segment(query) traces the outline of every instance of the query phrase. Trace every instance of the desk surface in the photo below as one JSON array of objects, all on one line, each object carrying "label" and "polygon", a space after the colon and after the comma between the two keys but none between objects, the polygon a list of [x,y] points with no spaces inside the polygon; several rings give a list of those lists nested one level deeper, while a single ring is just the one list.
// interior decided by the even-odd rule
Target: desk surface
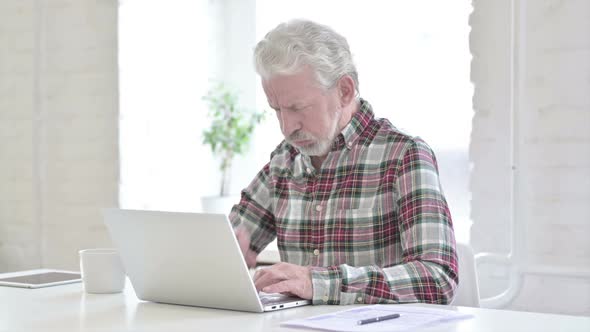
[{"label": "desk surface", "polygon": [[[0,287],[0,331],[44,331],[48,330],[71,331],[252,331],[304,331],[306,330],[282,328],[279,324],[284,321],[347,309],[353,306],[308,306],[266,313],[250,313],[143,302],[137,299],[131,285],[127,282],[124,293],[103,295],[85,294],[81,283],[37,289],[24,289],[8,287]],[[475,318],[432,326],[424,331],[590,331],[590,317],[582,317],[448,306],[435,306],[473,314]]]}]

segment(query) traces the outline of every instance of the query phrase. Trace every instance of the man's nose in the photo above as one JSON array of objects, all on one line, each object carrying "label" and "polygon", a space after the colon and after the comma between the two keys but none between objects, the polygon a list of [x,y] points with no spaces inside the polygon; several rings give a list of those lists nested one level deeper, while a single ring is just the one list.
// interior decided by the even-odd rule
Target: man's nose
[{"label": "man's nose", "polygon": [[293,133],[301,128],[301,124],[297,117],[291,112],[287,111],[279,111],[278,115],[282,131],[285,137],[289,137]]}]

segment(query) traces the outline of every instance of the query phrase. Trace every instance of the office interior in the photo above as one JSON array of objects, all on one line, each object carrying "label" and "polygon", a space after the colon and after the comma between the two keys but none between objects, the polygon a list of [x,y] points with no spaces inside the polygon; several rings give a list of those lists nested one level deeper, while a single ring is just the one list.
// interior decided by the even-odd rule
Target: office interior
[{"label": "office interior", "polygon": [[[281,21],[303,17],[333,26],[348,38],[359,69],[361,96],[372,103],[378,116],[388,117],[394,124],[425,138],[438,156],[442,184],[448,196],[458,241],[469,244],[475,252],[481,306],[485,308],[590,316],[590,33],[590,2],[585,0],[362,1],[178,0],[0,0],[0,273],[40,268],[79,270],[79,249],[112,247],[100,210],[106,207],[177,211],[203,211],[202,197],[217,196],[221,179],[217,158],[203,142],[202,133],[209,123],[204,96],[214,82],[224,82],[238,91],[242,108],[269,112],[255,130],[248,151],[233,161],[230,190],[234,202],[283,137],[268,106],[252,64],[251,53],[256,42]],[[269,247],[267,257],[276,257],[276,248]]]}]

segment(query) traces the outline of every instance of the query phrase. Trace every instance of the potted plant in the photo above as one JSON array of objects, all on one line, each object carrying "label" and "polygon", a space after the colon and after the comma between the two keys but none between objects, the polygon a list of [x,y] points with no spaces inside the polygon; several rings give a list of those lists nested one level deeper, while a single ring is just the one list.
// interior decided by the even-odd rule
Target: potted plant
[{"label": "potted plant", "polygon": [[229,213],[232,204],[236,203],[230,194],[231,168],[234,158],[246,151],[254,128],[264,119],[264,112],[249,111],[238,106],[238,93],[227,87],[224,83],[220,82],[214,85],[202,99],[208,104],[208,115],[211,122],[208,128],[203,131],[203,143],[210,146],[213,155],[219,159],[219,167],[221,178],[219,196],[201,198],[204,212]]}]

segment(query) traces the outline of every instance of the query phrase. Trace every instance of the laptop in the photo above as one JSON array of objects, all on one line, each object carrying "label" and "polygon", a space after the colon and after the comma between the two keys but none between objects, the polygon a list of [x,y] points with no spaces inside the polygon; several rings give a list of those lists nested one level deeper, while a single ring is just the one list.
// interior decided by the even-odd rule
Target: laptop
[{"label": "laptop", "polygon": [[104,209],[103,214],[104,220],[115,246],[119,252],[126,273],[139,299],[154,302],[254,312],[272,311],[310,304],[312,301],[280,294],[258,294],[227,216],[220,214],[209,214],[113,209]]}]

